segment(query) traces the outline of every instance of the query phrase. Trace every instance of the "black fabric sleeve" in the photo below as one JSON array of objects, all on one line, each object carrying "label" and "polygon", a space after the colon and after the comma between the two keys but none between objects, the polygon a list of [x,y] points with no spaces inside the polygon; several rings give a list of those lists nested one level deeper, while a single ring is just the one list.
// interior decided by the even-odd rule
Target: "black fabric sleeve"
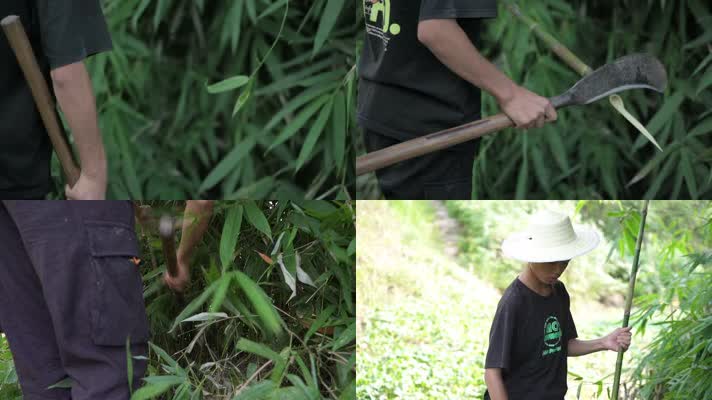
[{"label": "black fabric sleeve", "polygon": [[38,15],[42,33],[42,42],[44,51],[52,70],[63,66],[81,61],[94,54],[111,50],[112,44],[106,21],[102,12],[100,0],[36,0]]},{"label": "black fabric sleeve", "polygon": [[470,18],[493,18],[497,16],[497,9],[496,0],[421,0],[420,15],[420,21],[431,19],[447,19]]},{"label": "black fabric sleeve", "polygon": [[515,335],[515,325],[517,320],[516,315],[517,311],[516,296],[508,296],[501,299],[498,305],[497,310],[491,328],[489,338],[490,340],[485,363],[485,368],[500,368],[506,370],[510,368],[511,358]]},{"label": "black fabric sleeve", "polygon": [[561,289],[564,300],[564,304],[565,310],[564,309],[565,320],[564,331],[567,337],[567,341],[578,337],[576,328],[570,309],[570,297],[568,293],[563,284],[561,284]]}]

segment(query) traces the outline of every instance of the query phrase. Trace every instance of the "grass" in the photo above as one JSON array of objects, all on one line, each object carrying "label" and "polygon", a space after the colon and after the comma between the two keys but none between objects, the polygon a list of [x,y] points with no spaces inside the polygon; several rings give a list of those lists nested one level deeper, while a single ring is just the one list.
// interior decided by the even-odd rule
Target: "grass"
[{"label": "grass", "polygon": [[[417,399],[471,397],[481,395],[483,387],[481,368],[486,348],[486,337],[481,334],[483,328],[492,320],[488,310],[496,306],[495,290],[457,267],[456,262],[439,255],[435,250],[441,244],[437,232],[433,232],[434,212],[427,202],[402,203],[364,202],[359,205],[357,237],[359,248],[357,263],[358,313],[360,331],[357,342],[357,397],[362,399],[409,398]],[[461,312],[452,312],[458,303],[472,305]]]}]

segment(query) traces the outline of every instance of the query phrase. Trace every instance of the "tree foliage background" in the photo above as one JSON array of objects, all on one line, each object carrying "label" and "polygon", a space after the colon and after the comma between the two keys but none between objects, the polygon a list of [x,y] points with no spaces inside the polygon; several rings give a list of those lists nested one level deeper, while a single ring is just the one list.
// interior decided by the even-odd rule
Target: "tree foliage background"
[{"label": "tree foliage background", "polygon": [[[353,130],[355,42],[360,33],[354,0],[276,1],[254,0],[159,0],[101,0],[114,42],[114,51],[93,57],[88,63],[96,93],[101,125],[110,163],[109,196],[115,198],[156,199],[217,198],[347,198],[354,190],[353,162],[354,149],[348,133]],[[58,182],[57,193],[63,193],[58,165],[55,160],[53,172]]]},{"label": "tree foliage background", "polygon": [[[178,296],[163,285],[162,274],[166,269],[157,230],[140,224],[137,229],[142,249],[145,300],[152,334],[148,375],[143,388],[134,393],[133,400],[156,398],[180,400],[187,399],[354,399],[355,392],[355,203],[348,202],[306,201],[256,201],[218,202],[204,239],[198,246],[192,261],[191,284],[183,295]],[[0,341],[0,399],[21,399],[6,342],[3,337]],[[169,214],[182,215],[182,202],[155,202],[150,202],[154,215]],[[293,292],[288,275],[294,281]]]},{"label": "tree foliage background", "polygon": [[[552,97],[563,92],[581,77],[559,59],[531,32],[530,27],[517,20],[506,8],[508,2],[517,4],[523,14],[533,19],[540,29],[551,34],[593,69],[627,54],[646,52],[659,58],[667,69],[669,84],[664,96],[645,90],[632,90],[621,94],[627,109],[643,123],[665,151],[659,152],[604,99],[592,105],[571,107],[560,111],[556,122],[528,132],[510,129],[483,138],[473,166],[473,198],[562,199],[634,199],[647,198],[672,199],[709,198],[712,193],[712,56],[712,9],[709,2],[700,0],[667,1],[663,0],[604,2],[593,0],[547,0],[543,1],[499,1],[499,17],[485,22],[482,53],[497,65],[515,82],[543,96]],[[358,198],[374,198],[379,196],[374,174],[359,179]],[[483,115],[492,115],[500,111],[493,97],[483,93]]]}]

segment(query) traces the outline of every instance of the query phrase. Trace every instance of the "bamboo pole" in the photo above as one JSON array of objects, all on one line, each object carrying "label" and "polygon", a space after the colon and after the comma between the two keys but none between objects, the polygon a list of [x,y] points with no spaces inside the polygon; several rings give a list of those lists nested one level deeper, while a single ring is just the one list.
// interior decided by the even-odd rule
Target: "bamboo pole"
[{"label": "bamboo pole", "polygon": [[523,23],[541,40],[546,44],[548,48],[558,56],[570,67],[582,76],[590,74],[593,70],[565,46],[549,33],[541,29],[535,21],[520,12],[519,6],[508,1],[507,6],[508,10]]},{"label": "bamboo pole", "polygon": [[[630,275],[622,326],[623,327],[627,327],[630,319],[630,312],[634,290],[639,261],[639,257],[641,248],[648,208],[649,201],[645,199],[643,206],[638,234],[636,241],[636,245],[634,257]],[[617,400],[619,397],[619,387],[624,351],[619,351],[617,357],[616,366],[612,391],[612,398]]]}]

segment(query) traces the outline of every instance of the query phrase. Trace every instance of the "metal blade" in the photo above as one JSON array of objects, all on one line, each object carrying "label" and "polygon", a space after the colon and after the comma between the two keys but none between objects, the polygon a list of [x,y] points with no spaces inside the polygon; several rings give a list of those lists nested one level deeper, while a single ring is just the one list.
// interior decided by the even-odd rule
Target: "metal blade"
[{"label": "metal blade", "polygon": [[667,75],[664,67],[658,59],[648,54],[631,54],[618,59],[597,69],[579,81],[565,93],[570,97],[570,104],[589,104],[602,98],[625,90],[641,88],[650,89],[662,93],[667,85]]}]

